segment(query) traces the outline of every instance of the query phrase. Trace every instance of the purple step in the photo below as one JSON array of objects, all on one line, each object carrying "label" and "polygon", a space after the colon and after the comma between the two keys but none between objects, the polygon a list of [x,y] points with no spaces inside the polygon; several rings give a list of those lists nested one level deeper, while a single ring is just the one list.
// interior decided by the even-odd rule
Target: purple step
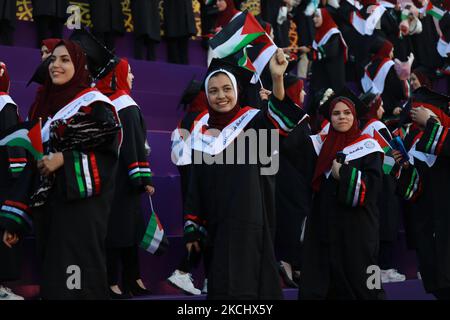
[{"label": "purple step", "polygon": [[[435,300],[434,296],[425,292],[423,288],[421,280],[408,280],[403,282],[391,283],[384,284],[383,287],[386,293],[386,300]],[[167,295],[152,295],[133,298],[133,300],[184,300],[188,301],[197,300],[205,300],[207,295],[191,296],[185,295],[178,293],[179,294]],[[298,289],[283,289],[283,295],[285,300],[298,300]]]},{"label": "purple step", "polygon": [[179,175],[178,171],[176,167],[173,163],[171,159],[171,131],[167,131],[149,130],[147,134],[148,141],[151,148],[150,161],[150,165],[154,175],[155,176],[163,177],[168,176],[173,177]]}]

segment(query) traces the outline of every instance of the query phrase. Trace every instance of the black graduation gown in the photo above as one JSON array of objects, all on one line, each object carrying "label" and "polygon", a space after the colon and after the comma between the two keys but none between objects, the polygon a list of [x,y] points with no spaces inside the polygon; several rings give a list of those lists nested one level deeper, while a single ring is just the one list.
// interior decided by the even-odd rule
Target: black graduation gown
[{"label": "black graduation gown", "polygon": [[[371,41],[374,39],[375,35],[370,36],[368,35],[362,35],[350,24],[350,17],[353,12],[358,10],[345,0],[340,2],[340,6],[337,10],[329,5],[325,8],[329,11],[337,25],[348,47],[348,61],[346,65],[346,81],[357,81],[363,76],[364,68],[367,64],[369,59],[369,52]],[[367,17],[365,6],[360,12],[363,17]]]},{"label": "black graduation gown", "polygon": [[133,19],[134,33],[138,36],[142,36],[144,35],[154,41],[160,41],[160,23],[159,6],[160,0],[131,0],[131,7]]},{"label": "black graduation gown", "polygon": [[[117,162],[119,137],[117,133],[119,124],[110,106],[103,102],[92,102],[81,114],[80,120],[98,124],[103,128],[112,128],[112,131],[100,131],[108,134],[103,139],[90,142],[98,141],[96,147],[86,149],[82,147],[74,148],[75,137],[70,139],[70,150],[63,151],[64,165],[55,172],[53,185],[49,192],[43,205],[31,209],[28,204],[33,203],[31,195],[37,191],[36,179],[38,175],[35,162],[28,164],[17,183],[13,185],[7,199],[12,201],[9,217],[0,215],[0,222],[6,229],[23,233],[30,231],[32,223],[36,235],[37,251],[42,263],[41,296],[45,299],[105,299],[109,298],[106,274],[105,241],[114,188],[114,181]],[[56,138],[58,133],[63,138],[70,130],[62,130],[61,123],[52,129],[50,140],[51,149],[64,143],[63,139]],[[78,269],[80,288],[69,289],[68,283],[77,284],[70,278]]]},{"label": "black graduation gown", "polygon": [[293,9],[294,16],[293,18],[297,26],[297,32],[299,36],[298,39],[298,46],[311,46],[314,39],[314,34],[315,32],[312,17],[308,16],[307,17],[304,13],[305,8],[306,10],[307,2],[302,1],[298,6]]},{"label": "black graduation gown", "polygon": [[150,170],[145,150],[146,132],[145,124],[138,106],[129,106],[119,111],[119,117],[121,122],[123,133],[123,139],[121,147],[115,185],[114,199],[111,208],[111,212],[108,224],[107,247],[115,248],[128,247],[139,245],[145,232],[145,222],[143,216],[141,205],[141,194],[145,191],[144,187],[151,184]]},{"label": "black graduation gown", "polygon": [[333,34],[330,38],[322,47],[324,57],[314,59],[312,63],[311,90],[314,93],[322,89],[332,88],[336,92],[340,90],[345,84],[345,54],[339,34]]},{"label": "black graduation gown", "polygon": [[14,23],[16,19],[16,1],[14,0],[3,0],[1,4],[0,5],[0,22],[3,21],[8,21],[10,25],[14,25]]},{"label": "black graduation gown", "polygon": [[93,26],[93,30],[97,33],[117,33],[121,34],[125,33],[124,18],[122,7],[122,0],[90,0],[90,9],[91,19]]},{"label": "black graduation gown", "polygon": [[284,4],[283,0],[261,0],[261,15],[263,20],[269,22],[273,28],[274,34],[274,41],[277,46],[282,48],[289,47],[290,42],[289,38],[290,20],[288,19],[281,24],[281,25],[277,23],[277,18],[279,13],[280,7]]},{"label": "black graduation gown", "polygon": [[[0,176],[2,177],[0,180],[0,203],[2,203],[11,186],[19,177],[27,161],[25,152],[22,148],[1,146],[0,149]],[[21,269],[22,247],[23,241],[21,241],[11,249],[6,247],[1,240],[0,245],[0,282],[17,280],[20,276]],[[7,104],[0,112],[0,132],[1,132],[18,123],[19,121],[17,106],[13,104]],[[3,236],[3,232],[6,226],[2,224],[2,221],[0,217],[0,236]]]},{"label": "black graduation gown", "polygon": [[[385,111],[383,118],[388,119],[393,116],[392,111],[397,107],[402,107],[402,101],[406,100],[409,96],[409,86],[407,81],[400,80],[393,65],[388,72],[384,81],[384,89],[381,95],[383,102],[383,107]],[[367,69],[370,75],[375,75],[378,69],[381,62],[380,60],[376,60],[369,65]]]},{"label": "black graduation gown", "polygon": [[196,29],[194,16],[192,4],[192,0],[163,0],[164,22],[164,35],[169,38],[188,37],[192,36],[196,34]]},{"label": "black graduation gown", "polygon": [[66,10],[69,5],[69,0],[32,0],[33,12],[33,17],[44,16],[49,16],[56,17],[64,20],[67,16]]},{"label": "black graduation gown", "polygon": [[[296,140],[296,135],[310,135],[309,124],[305,121],[298,125],[290,135],[281,142],[280,155],[280,169],[276,176],[276,191],[275,195],[276,207],[276,236],[275,245],[276,255],[278,259],[289,263],[299,269],[301,262],[301,241],[302,225],[305,218],[310,214],[312,202],[312,189],[310,183],[314,169],[311,163],[306,163],[302,161],[304,156],[300,151],[292,142]],[[299,166],[309,166],[311,166],[300,171]]]},{"label": "black graduation gown", "polygon": [[[429,121],[423,135],[417,143],[416,148],[419,151],[437,155],[434,165],[430,167],[424,162],[415,158],[414,165],[410,165],[408,170],[402,168],[398,183],[398,191],[401,196],[410,201],[415,208],[412,212],[412,226],[416,242],[416,248],[423,284],[426,291],[435,294],[438,298],[441,291],[450,290],[450,204],[447,200],[450,180],[450,163],[449,159],[450,153],[450,142],[447,129],[433,123]],[[413,139],[407,136],[405,140],[405,144]],[[445,129],[439,132],[438,128]],[[436,148],[432,147],[435,142]]]},{"label": "black graduation gown", "polygon": [[[335,180],[331,174],[328,179],[323,176],[319,193],[314,194],[311,214],[307,217],[304,234],[302,270],[299,289],[299,298],[307,300],[314,299],[379,299],[383,297],[382,291],[377,289],[371,290],[367,288],[367,281],[370,274],[366,273],[368,267],[372,265],[376,266],[378,262],[379,234],[379,219],[376,204],[382,177],[382,154],[377,152],[369,154],[343,165],[340,170],[340,181]],[[308,166],[298,165],[299,171],[314,167],[318,157],[315,151],[310,137],[305,135],[296,141],[296,145],[302,155],[300,160]],[[352,177],[358,170],[361,174],[361,178],[365,183],[365,192],[356,193],[355,183]],[[351,202],[356,200],[358,206],[352,206]],[[309,173],[304,171],[305,175]]]},{"label": "black graduation gown", "polygon": [[[382,174],[382,182],[379,194],[377,198],[377,209],[379,210],[380,224],[380,241],[391,242],[395,241],[397,237],[400,220],[400,208],[399,199],[396,193],[396,181],[395,177],[389,174]],[[383,128],[377,132],[388,142],[392,140],[392,136],[387,128]],[[361,127],[363,130],[366,124],[361,123]]]},{"label": "black graduation gown", "polygon": [[413,35],[411,37],[415,59],[414,64],[417,66],[423,66],[428,68],[432,70],[437,68],[441,66],[443,62],[442,59],[437,50],[437,44],[439,37],[433,19],[432,15],[428,15],[420,20],[422,24],[422,33]]},{"label": "black graduation gown", "polygon": [[[273,177],[265,177],[260,174],[261,164],[259,159],[256,164],[248,164],[249,142],[245,142],[246,159],[245,164],[193,164],[191,174],[190,185],[185,206],[185,238],[187,242],[206,238],[203,227],[207,229],[206,245],[212,248],[212,259],[208,275],[208,299],[282,299],[278,270],[273,249],[273,245],[274,193]],[[290,132],[304,115],[303,111],[287,99],[283,103],[272,97],[271,107],[261,110],[243,129],[273,129],[277,126],[288,127]],[[223,157],[224,153],[235,147],[235,141],[215,157]],[[273,112],[277,112],[280,117],[272,118]],[[238,156],[235,149],[234,160]],[[277,121],[288,121],[281,124]],[[261,137],[257,132],[258,141]],[[198,151],[194,150],[194,157]]]}]

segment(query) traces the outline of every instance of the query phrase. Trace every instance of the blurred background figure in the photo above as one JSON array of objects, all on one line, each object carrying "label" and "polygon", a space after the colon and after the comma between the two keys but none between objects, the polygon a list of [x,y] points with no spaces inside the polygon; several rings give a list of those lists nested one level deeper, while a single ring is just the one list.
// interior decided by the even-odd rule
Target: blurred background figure
[{"label": "blurred background figure", "polygon": [[133,19],[134,31],[134,58],[141,60],[148,60],[152,61],[156,60],[156,45],[160,40],[160,21],[159,8],[160,0],[131,0],[131,7]]},{"label": "blurred background figure", "polygon": [[192,4],[191,0],[163,0],[164,22],[164,34],[167,41],[168,63],[189,64],[188,45],[188,41],[190,37],[196,34],[195,22]]},{"label": "blurred background figure", "polygon": [[49,38],[62,38],[63,27],[67,17],[66,11],[69,4],[68,0],[32,0],[33,12],[33,18],[35,22],[36,26],[37,34],[37,46],[39,49],[43,40]]},{"label": "blurred background figure", "polygon": [[100,40],[108,49],[113,50],[115,47],[115,41],[116,37],[125,33],[124,20],[124,15],[122,9],[121,0],[89,0],[90,6],[91,20],[93,25],[92,32],[96,38]]}]

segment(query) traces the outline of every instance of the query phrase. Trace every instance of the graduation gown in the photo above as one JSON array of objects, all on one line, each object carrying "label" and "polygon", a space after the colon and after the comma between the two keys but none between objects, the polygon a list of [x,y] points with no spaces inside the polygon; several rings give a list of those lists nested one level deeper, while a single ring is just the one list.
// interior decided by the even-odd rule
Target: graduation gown
[{"label": "graduation gown", "polygon": [[[301,242],[302,226],[305,218],[310,214],[312,202],[312,189],[310,183],[314,169],[311,163],[306,163],[302,161],[303,155],[300,151],[293,143],[298,135],[306,135],[311,133],[307,122],[303,121],[299,126],[297,126],[289,136],[281,142],[280,157],[280,169],[276,176],[276,191],[275,195],[276,207],[276,236],[275,249],[278,260],[286,261],[296,267],[300,267],[301,261]],[[299,166],[310,166],[310,167],[300,171]]]},{"label": "graduation gown", "polygon": [[[407,169],[402,168],[399,174],[398,189],[399,194],[406,200],[410,201],[415,208],[412,212],[411,222],[417,246],[416,250],[419,262],[419,268],[425,290],[438,296],[440,291],[450,289],[450,204],[447,200],[450,180],[449,160],[450,152],[450,142],[447,128],[443,127],[436,123],[429,121],[422,135],[412,134],[405,138],[405,146],[409,148],[409,153],[415,163]],[[415,145],[415,149],[410,147]]]},{"label": "graduation gown", "polygon": [[137,103],[129,96],[122,91],[110,97],[118,112],[122,127],[123,135],[116,178],[114,197],[108,224],[107,247],[118,248],[139,245],[145,232],[145,222],[143,216],[141,205],[141,194],[145,191],[144,186],[152,184],[151,179],[151,173],[145,149],[146,135],[147,133],[144,121]]},{"label": "graduation gown", "polygon": [[133,19],[134,33],[138,36],[142,36],[144,35],[154,41],[160,41],[160,29],[161,29],[160,25],[159,4],[160,0],[131,0],[131,7]]},{"label": "graduation gown", "polygon": [[69,0],[32,0],[33,12],[33,17],[44,16],[49,16],[56,17],[64,20],[67,16],[66,10],[69,5]]},{"label": "graduation gown", "polygon": [[125,32],[124,20],[124,16],[122,10],[121,0],[89,0],[90,8],[91,19],[93,26],[93,30],[98,33],[104,33],[113,32],[121,34]]},{"label": "graduation gown", "polygon": [[[42,183],[38,184],[39,189],[35,188],[35,178],[39,176],[34,162],[25,168],[19,182],[13,186],[8,198],[7,216],[3,217],[9,225],[9,229],[14,227],[24,233],[33,228],[36,234],[37,251],[42,263],[41,288],[42,299],[105,299],[109,298],[106,273],[105,243],[108,221],[113,195],[118,153],[120,127],[117,115],[109,99],[94,89],[86,89],[74,100],[54,115],[52,122],[47,121],[43,128],[43,136],[50,146],[50,152],[63,152],[64,162],[62,167],[55,171],[53,183],[46,196],[42,196]],[[79,287],[70,290],[67,283],[76,284],[70,277],[77,270],[81,271]],[[40,194],[44,204],[37,207],[36,198]],[[64,119],[69,121],[57,121]]]},{"label": "graduation gown", "polygon": [[273,28],[274,34],[274,41],[277,46],[281,48],[288,47],[290,43],[289,38],[290,22],[289,18],[281,24],[278,24],[277,20],[280,8],[283,6],[284,2],[281,0],[261,0],[261,15],[263,20],[269,22]]},{"label": "graduation gown", "polygon": [[439,39],[435,24],[431,15],[427,15],[420,20],[422,24],[422,32],[411,36],[412,43],[415,59],[414,63],[419,66],[424,66],[432,70],[437,68],[441,66],[443,62],[437,50],[436,45]]},{"label": "graduation gown", "polygon": [[[366,272],[368,267],[378,263],[379,232],[379,219],[376,204],[382,177],[382,150],[374,139],[366,138],[357,144],[344,148],[343,152],[347,155],[348,164],[343,164],[340,170],[340,180],[335,180],[331,174],[327,177],[323,174],[320,191],[314,194],[311,214],[307,218],[305,225],[303,249],[302,275],[300,279],[299,298],[307,300],[314,299],[381,299],[383,295],[382,290],[369,290],[366,283],[370,274]],[[319,135],[311,136],[304,135],[296,141],[297,148],[301,150],[302,158],[296,160],[309,164],[308,168],[315,165],[323,138]],[[368,153],[360,157],[353,159],[350,152],[357,149],[363,143]],[[304,166],[298,165],[299,170],[303,170]]]},{"label": "graduation gown", "polygon": [[385,119],[393,117],[392,111],[397,107],[401,107],[403,101],[409,98],[409,84],[407,80],[400,80],[394,68],[394,62],[389,59],[385,59],[383,60],[377,60],[373,61],[366,67],[364,76],[361,80],[362,86],[365,92],[370,91],[376,94],[381,94],[385,111],[384,117]]},{"label": "graduation gown", "polygon": [[10,25],[14,25],[14,23],[16,19],[16,1],[14,0],[4,0],[0,6],[0,21],[8,21]]},{"label": "graduation gown", "polygon": [[164,22],[164,28],[165,36],[172,38],[184,37],[188,37],[192,36],[196,34],[196,29],[194,15],[191,0],[163,0]]},{"label": "graduation gown", "polygon": [[312,58],[312,65],[311,88],[312,92],[316,92],[322,89],[332,88],[336,92],[340,90],[345,84],[345,71],[346,49],[344,46],[340,33],[335,33],[324,43],[319,43],[317,49],[313,51]]},{"label": "graduation gown", "polygon": [[[185,204],[185,238],[187,242],[203,239],[211,249],[212,259],[208,275],[208,299],[282,299],[278,270],[273,249],[274,189],[273,178],[261,175],[262,164],[259,158],[253,165],[249,160],[249,141],[245,142],[245,158],[235,150],[236,146],[235,141],[227,140],[228,144],[225,149],[216,150],[215,157],[193,147],[193,158],[200,156],[213,157],[217,160],[233,151],[234,164],[193,164],[190,181],[190,185]],[[278,101],[273,96],[268,108],[260,111],[247,107],[241,110],[235,120],[227,128],[233,128],[236,123],[241,131],[235,131],[241,135],[248,129],[279,129],[281,134],[286,134],[291,131],[304,115],[303,111],[286,98],[284,102]],[[203,123],[207,123],[207,118],[203,118],[194,132],[194,143],[210,138],[203,136],[200,132]],[[238,156],[246,164],[236,164]],[[256,137],[260,142],[261,136],[257,130]],[[255,141],[252,146],[259,145]]]},{"label": "graduation gown", "polygon": [[[0,204],[4,200],[11,186],[20,176],[27,162],[25,150],[17,147],[8,147],[2,146],[0,149],[0,178]],[[2,241],[0,244],[0,282],[17,280],[20,276],[21,270],[22,244],[22,240],[11,249],[5,246]],[[9,128],[15,125],[19,122],[18,108],[8,95],[0,93],[0,132]],[[2,211],[0,208],[0,235],[1,237],[6,226],[2,224]]]},{"label": "graduation gown", "polygon": [[[400,221],[400,210],[399,199],[395,192],[396,188],[396,180],[394,176],[390,175],[390,169],[387,168],[396,161],[391,157],[385,154],[383,170],[385,169],[382,178],[382,185],[377,200],[377,209],[379,210],[380,224],[380,241],[392,242],[396,240]],[[385,145],[391,141],[392,137],[387,127],[381,121],[373,119],[362,126],[362,132],[368,134],[378,141],[380,145]]]}]

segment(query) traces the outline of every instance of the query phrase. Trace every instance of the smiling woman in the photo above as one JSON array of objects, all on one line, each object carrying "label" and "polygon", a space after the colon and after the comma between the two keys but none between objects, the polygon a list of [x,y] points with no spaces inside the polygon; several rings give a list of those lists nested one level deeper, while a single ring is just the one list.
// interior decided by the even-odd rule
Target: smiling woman
[{"label": "smiling woman", "polygon": [[[306,134],[297,136],[291,147],[286,153],[292,165],[310,181],[314,194],[311,213],[307,218],[304,229],[303,255],[308,258],[303,260],[301,273],[299,294],[301,299],[379,299],[383,297],[381,290],[369,290],[366,285],[367,277],[367,267],[378,263],[377,257],[379,232],[378,225],[378,212],[376,201],[381,181],[382,150],[376,141],[367,135],[362,135],[358,125],[358,116],[362,116],[366,110],[361,101],[349,90],[344,88],[321,106],[320,110],[331,123],[328,133],[323,132],[312,136]],[[345,156],[345,161],[337,160],[339,152]],[[310,167],[315,168],[312,176]]]},{"label": "smiling woman", "polygon": [[[113,186],[118,155],[119,135],[120,128],[117,114],[110,100],[97,90],[89,87],[90,77],[86,67],[87,58],[79,45],[70,41],[62,40],[56,45],[49,68],[50,77],[45,82],[41,98],[35,105],[34,119],[41,118],[44,125],[42,129],[46,156],[37,163],[38,173],[34,162],[27,166],[18,184],[13,186],[11,193],[6,199],[14,204],[13,212],[32,212],[33,221],[24,214],[11,215],[10,220],[23,234],[33,222],[42,263],[42,272],[41,295],[43,299],[108,299],[108,293],[104,245],[113,191]],[[68,272],[74,268],[81,271],[78,290],[71,290]],[[32,188],[37,184],[40,188]]]},{"label": "smiling woman", "polygon": [[69,82],[73,77],[75,72],[75,68],[71,59],[68,51],[66,47],[61,45],[55,48],[51,57],[51,61],[49,67],[49,71],[52,82],[56,85],[63,85]]},{"label": "smiling woman", "polygon": [[[231,66],[220,60],[213,60],[205,80],[205,90],[208,101],[208,112],[202,113],[192,132],[193,142],[191,174],[184,207],[185,219],[185,235],[187,251],[202,250],[212,253],[211,263],[208,272],[208,299],[281,299],[282,295],[273,248],[274,192],[273,176],[262,176],[263,167],[272,163],[262,163],[261,158],[254,162],[238,160],[247,156],[260,155],[261,150],[254,150],[249,143],[243,148],[239,148],[247,133],[255,133],[256,139],[265,139],[264,135],[276,130],[282,135],[288,135],[304,116],[305,112],[285,95],[283,77],[287,64],[282,50],[279,48],[269,63],[273,82],[273,91],[267,108],[261,111],[248,106],[240,108],[238,96],[240,89],[248,84],[253,74],[245,69],[235,66]],[[226,154],[227,164],[216,162],[208,165],[207,161],[199,163],[194,159],[222,158]]]}]

